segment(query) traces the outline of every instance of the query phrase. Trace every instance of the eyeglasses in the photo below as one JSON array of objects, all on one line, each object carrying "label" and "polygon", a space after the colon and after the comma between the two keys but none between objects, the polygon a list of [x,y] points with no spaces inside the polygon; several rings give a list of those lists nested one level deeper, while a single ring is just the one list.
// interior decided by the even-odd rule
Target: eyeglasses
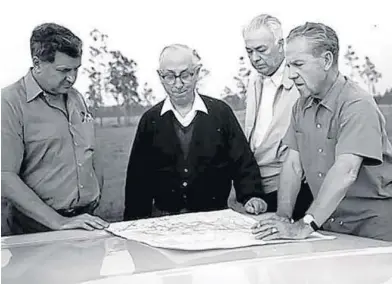
[{"label": "eyeglasses", "polygon": [[160,70],[158,70],[158,72],[162,79],[168,84],[174,84],[177,78],[179,78],[183,84],[186,84],[191,82],[195,73],[188,70],[185,70],[183,71],[178,75],[172,72],[165,73],[165,74]]}]

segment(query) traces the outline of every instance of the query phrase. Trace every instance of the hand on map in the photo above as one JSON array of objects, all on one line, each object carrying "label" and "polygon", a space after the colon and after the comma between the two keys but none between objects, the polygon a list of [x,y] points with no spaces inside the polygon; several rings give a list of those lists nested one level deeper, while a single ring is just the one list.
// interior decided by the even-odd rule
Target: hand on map
[{"label": "hand on map", "polygon": [[96,216],[94,216],[87,214],[83,214],[78,216],[66,218],[68,217],[66,217],[60,222],[58,230],[77,229],[83,229],[91,231],[97,229],[104,229],[108,227],[109,223]]},{"label": "hand on map", "polygon": [[312,230],[300,222],[290,222],[290,220],[284,217],[281,217],[275,214],[270,218],[259,221],[252,227],[252,232],[255,236],[256,239],[266,240],[283,239],[305,239],[311,234]]},{"label": "hand on map", "polygon": [[262,213],[266,212],[267,208],[267,203],[263,200],[260,198],[253,197],[248,201],[246,202],[245,206],[244,206],[247,213],[254,214],[256,215]]}]

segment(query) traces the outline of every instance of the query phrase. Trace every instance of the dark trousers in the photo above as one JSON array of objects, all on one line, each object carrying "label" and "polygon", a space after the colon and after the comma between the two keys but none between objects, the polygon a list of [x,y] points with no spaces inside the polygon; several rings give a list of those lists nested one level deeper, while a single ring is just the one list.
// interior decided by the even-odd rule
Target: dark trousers
[{"label": "dark trousers", "polygon": [[[293,216],[291,217],[295,220],[298,220],[302,218],[305,214],[313,200],[313,196],[309,187],[308,183],[304,182],[302,182],[300,191],[299,192],[293,212]],[[277,191],[275,191],[265,195],[263,199],[268,205],[267,213],[268,212],[276,212],[277,210]]]}]

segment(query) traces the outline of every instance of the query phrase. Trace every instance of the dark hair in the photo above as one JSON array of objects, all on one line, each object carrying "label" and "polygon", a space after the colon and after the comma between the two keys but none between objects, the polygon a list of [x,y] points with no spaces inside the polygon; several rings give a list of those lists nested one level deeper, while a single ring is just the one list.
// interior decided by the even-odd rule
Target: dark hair
[{"label": "dark hair", "polygon": [[312,53],[317,56],[326,51],[332,52],[333,56],[333,61],[335,64],[338,62],[339,50],[339,42],[338,37],[335,31],[331,28],[321,23],[306,22],[305,24],[297,27],[291,30],[287,38],[287,43],[294,38],[301,37],[301,36],[306,38],[313,43],[314,48]]},{"label": "dark hair", "polygon": [[67,54],[69,56],[74,58],[81,57],[82,53],[82,43],[81,39],[74,34],[68,29],[60,25],[53,23],[45,23],[38,26],[33,30],[30,40],[30,48],[32,57],[37,56],[40,60],[48,62],[53,62],[55,57],[56,51]]}]

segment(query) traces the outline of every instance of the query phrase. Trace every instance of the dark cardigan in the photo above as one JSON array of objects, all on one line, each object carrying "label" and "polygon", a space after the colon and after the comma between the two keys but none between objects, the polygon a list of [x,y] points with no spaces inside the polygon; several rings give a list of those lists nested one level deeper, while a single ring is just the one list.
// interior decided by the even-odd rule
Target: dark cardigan
[{"label": "dark cardigan", "polygon": [[193,122],[193,133],[187,159],[185,159],[173,122],[174,116],[172,112],[167,112],[161,117],[162,102],[148,110],[141,118],[131,152],[127,172],[125,190],[125,203],[124,220],[143,218],[151,216],[153,200],[157,209],[177,214],[182,208],[192,212],[227,209],[227,201],[233,181],[236,192],[237,200],[243,204],[252,197],[262,197],[261,179],[258,166],[250,149],[245,136],[231,108],[223,101],[205,96],[201,96],[208,110],[208,115],[199,111]]}]

